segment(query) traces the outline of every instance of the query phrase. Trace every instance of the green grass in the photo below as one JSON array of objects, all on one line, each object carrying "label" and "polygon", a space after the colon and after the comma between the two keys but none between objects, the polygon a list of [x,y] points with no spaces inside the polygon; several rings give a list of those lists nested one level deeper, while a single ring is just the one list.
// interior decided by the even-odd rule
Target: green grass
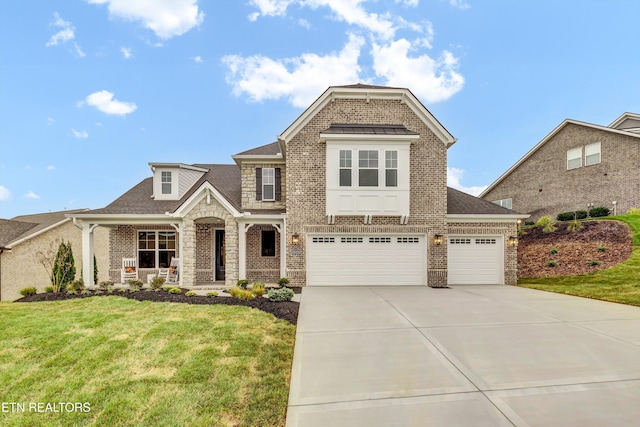
[{"label": "green grass", "polygon": [[619,215],[617,216],[605,217],[601,219],[613,219],[622,221],[628,224],[633,231],[633,248],[632,253],[628,260],[611,268],[585,275],[538,278],[521,278],[518,283],[519,286],[609,301],[640,306],[640,215]]},{"label": "green grass", "polygon": [[0,412],[0,426],[284,426],[296,326],[258,310],[238,306],[198,305],[140,302],[114,296],[53,302],[25,303],[0,303],[0,402],[36,403],[89,402],[90,412],[42,413]]}]

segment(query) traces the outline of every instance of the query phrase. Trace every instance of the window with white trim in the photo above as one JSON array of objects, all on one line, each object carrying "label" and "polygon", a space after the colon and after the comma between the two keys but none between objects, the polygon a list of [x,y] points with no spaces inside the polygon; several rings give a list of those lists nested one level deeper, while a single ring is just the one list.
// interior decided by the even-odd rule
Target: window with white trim
[{"label": "window with white trim", "polygon": [[512,200],[511,198],[507,198],[507,199],[496,200],[491,203],[493,203],[508,209],[512,209]]},{"label": "window with white trim", "polygon": [[577,147],[579,148],[574,148],[567,151],[567,170],[579,168],[582,166],[582,147]]},{"label": "window with white trim", "polygon": [[262,200],[267,201],[275,201],[275,168],[262,168]]},{"label": "window with white trim", "polygon": [[385,151],[385,187],[398,187],[398,151],[389,151]]},{"label": "window with white trim", "polygon": [[597,164],[601,162],[601,142],[590,144],[585,146],[585,166]]},{"label": "window with white trim", "polygon": [[378,187],[378,151],[374,150],[358,150],[359,168],[359,181],[358,185],[361,187]]},{"label": "window with white trim", "polygon": [[172,172],[170,171],[162,171],[161,174],[161,190],[162,194],[172,194]]},{"label": "window with white trim", "polygon": [[176,232],[172,231],[138,231],[138,264],[139,268],[168,268],[172,259],[176,254]]},{"label": "window with white trim", "polygon": [[339,153],[340,158],[339,163],[339,185],[342,187],[351,187],[352,183],[352,150],[340,150]]}]

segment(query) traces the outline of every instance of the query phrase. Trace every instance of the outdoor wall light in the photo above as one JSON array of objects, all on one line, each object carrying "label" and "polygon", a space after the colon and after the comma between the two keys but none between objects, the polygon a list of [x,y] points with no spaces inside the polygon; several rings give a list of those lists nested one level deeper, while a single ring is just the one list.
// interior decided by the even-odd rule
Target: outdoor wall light
[{"label": "outdoor wall light", "polygon": [[300,239],[299,237],[300,237],[298,233],[296,231],[292,236],[292,243],[296,244],[299,243]]},{"label": "outdoor wall light", "polygon": [[507,241],[508,246],[512,247],[516,247],[518,245],[518,241],[517,237],[513,236],[510,236]]},{"label": "outdoor wall light", "polygon": [[443,236],[440,234],[435,234],[433,238],[433,243],[438,246],[442,244],[443,240]]}]

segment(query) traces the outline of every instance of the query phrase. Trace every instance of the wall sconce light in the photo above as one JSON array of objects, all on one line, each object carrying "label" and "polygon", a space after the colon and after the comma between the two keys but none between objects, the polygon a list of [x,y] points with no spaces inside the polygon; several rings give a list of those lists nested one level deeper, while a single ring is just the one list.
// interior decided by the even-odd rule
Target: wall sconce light
[{"label": "wall sconce light", "polygon": [[508,246],[513,247],[517,247],[518,243],[518,241],[517,237],[513,236],[510,236],[507,241]]},{"label": "wall sconce light", "polygon": [[435,234],[433,238],[433,243],[438,246],[442,244],[443,240],[443,236],[440,234]]},{"label": "wall sconce light", "polygon": [[296,244],[299,243],[300,240],[299,235],[296,231],[292,236],[292,243]]}]

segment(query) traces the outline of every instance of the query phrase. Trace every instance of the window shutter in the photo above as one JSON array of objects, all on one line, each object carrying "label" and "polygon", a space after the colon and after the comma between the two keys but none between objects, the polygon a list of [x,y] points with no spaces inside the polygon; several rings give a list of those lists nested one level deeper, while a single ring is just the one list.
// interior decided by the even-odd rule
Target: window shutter
[{"label": "window shutter", "polygon": [[262,168],[256,168],[256,200],[261,202],[262,198]]},{"label": "window shutter", "polygon": [[279,168],[275,168],[275,200],[280,202],[281,198],[281,169]]}]

